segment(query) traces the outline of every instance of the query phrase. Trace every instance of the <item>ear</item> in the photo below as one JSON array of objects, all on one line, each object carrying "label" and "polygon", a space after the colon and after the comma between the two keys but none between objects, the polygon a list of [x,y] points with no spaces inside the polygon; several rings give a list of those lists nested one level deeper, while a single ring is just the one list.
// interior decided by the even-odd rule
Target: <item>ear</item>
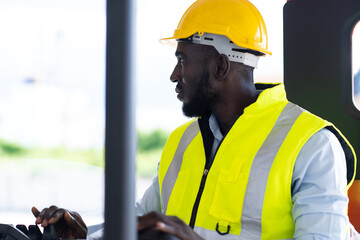
[{"label": "ear", "polygon": [[219,54],[221,55],[218,55],[216,63],[215,76],[218,80],[221,80],[226,78],[230,70],[230,62],[229,58],[225,55],[223,54]]}]

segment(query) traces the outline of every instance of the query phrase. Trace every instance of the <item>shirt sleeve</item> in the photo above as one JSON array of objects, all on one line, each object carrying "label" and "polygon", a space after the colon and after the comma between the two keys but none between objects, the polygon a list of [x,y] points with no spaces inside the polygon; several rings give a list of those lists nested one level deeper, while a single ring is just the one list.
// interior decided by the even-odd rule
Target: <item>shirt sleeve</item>
[{"label": "shirt sleeve", "polygon": [[301,150],[297,158],[294,168],[292,180],[292,194],[293,210],[292,212],[295,225],[295,230],[294,239],[298,240],[325,239],[346,239],[348,223],[347,211],[348,199],[346,192],[347,183],[346,176],[346,162],[344,152],[336,136],[326,129],[322,129],[311,137]]},{"label": "shirt sleeve", "polygon": [[145,192],[141,199],[138,200],[135,205],[136,212],[137,216],[140,216],[150,212],[155,211],[160,212],[161,210],[160,190],[159,189],[158,176],[154,176],[152,183],[148,189]]},{"label": "shirt sleeve", "polygon": [[[135,204],[136,215],[139,216],[143,215],[152,211],[161,211],[161,204],[159,190],[158,178],[156,175],[153,179],[152,183],[149,187],[145,192],[142,198],[138,200]],[[88,235],[86,239],[87,240],[103,240],[103,233],[104,229],[103,228],[101,229]]]},{"label": "shirt sleeve", "polygon": [[101,229],[87,236],[86,240],[103,240],[104,228],[101,228]]}]

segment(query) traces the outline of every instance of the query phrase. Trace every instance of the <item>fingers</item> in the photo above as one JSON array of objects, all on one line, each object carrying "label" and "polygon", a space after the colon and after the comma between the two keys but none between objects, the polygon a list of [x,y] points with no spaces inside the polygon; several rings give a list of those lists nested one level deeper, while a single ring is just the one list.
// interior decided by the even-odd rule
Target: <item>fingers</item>
[{"label": "fingers", "polygon": [[33,213],[36,217],[35,224],[39,224],[43,222],[44,216],[46,212],[48,209],[49,208],[45,208],[40,212],[36,209],[32,208]]},{"label": "fingers", "polygon": [[175,223],[175,217],[170,216],[166,216],[162,214],[155,212],[151,212],[151,213],[138,217],[138,231],[140,231],[149,228],[156,228],[162,231],[172,233],[172,229],[171,226],[176,224]]},{"label": "fingers", "polygon": [[161,231],[171,233],[169,234],[174,234],[175,232],[175,231],[174,227],[172,227],[162,222],[157,222],[156,225],[157,229]]},{"label": "fingers", "polygon": [[166,224],[162,222],[157,222],[156,227],[159,230],[175,236],[179,238],[180,239],[190,239],[186,237],[186,236],[191,234],[185,234],[184,230],[182,230],[180,226],[175,225],[171,224]]},{"label": "fingers", "polygon": [[35,224],[41,224],[42,227],[46,227],[50,224],[54,224],[58,235],[63,238],[67,238],[72,239],[76,238],[85,239],[87,235],[87,227],[79,214],[75,212],[72,212],[62,208],[57,208],[59,207],[53,205],[48,208],[44,208],[41,212],[35,207],[32,207],[31,211],[36,218]]},{"label": "fingers", "polygon": [[193,231],[190,227],[177,217],[173,216],[166,216],[159,213],[154,212],[138,217],[138,232],[147,228],[155,228],[161,231],[168,233],[177,237],[183,240],[189,239],[198,240],[203,239]]},{"label": "fingers", "polygon": [[191,228],[178,218],[176,217],[170,217],[169,220],[171,220],[167,223],[159,222],[157,222],[156,227],[159,230],[167,233],[177,237],[178,238],[182,240],[189,240],[187,239],[196,240],[205,240],[202,238],[196,233]]},{"label": "fingers", "polygon": [[185,224],[183,221],[178,218],[174,216],[167,216],[163,214],[156,212],[152,212],[143,216],[139,216],[138,219],[138,230],[140,230],[151,227],[156,227],[158,222],[160,222],[164,223],[168,225],[173,224]]},{"label": "fingers", "polygon": [[138,223],[137,227],[138,231],[144,230],[144,229],[156,227],[156,223],[160,221],[162,222],[166,221],[162,215],[156,212],[152,212],[143,216],[139,216],[138,219]]},{"label": "fingers", "polygon": [[33,213],[36,218],[35,224],[41,224],[42,227],[46,227],[50,224],[54,224],[58,222],[61,218],[62,219],[66,210],[64,209],[59,208],[53,205],[48,208],[44,208],[40,213],[39,210],[37,208],[33,207],[32,210]]},{"label": "fingers", "polygon": [[79,215],[76,217],[80,217],[79,221],[68,211],[67,210],[64,214],[64,217],[65,221],[70,228],[71,228],[73,235],[77,238],[85,239],[87,235],[87,228],[85,224]]},{"label": "fingers", "polygon": [[160,221],[156,223],[156,228],[161,231],[168,233],[177,237],[180,239],[190,239],[186,237],[189,235],[191,235],[192,230],[190,230],[190,229],[186,224],[176,217],[173,217],[169,216],[166,222],[160,222]]},{"label": "fingers", "polygon": [[35,217],[39,217],[37,216],[41,213],[40,212],[34,205],[31,209],[32,212]]}]

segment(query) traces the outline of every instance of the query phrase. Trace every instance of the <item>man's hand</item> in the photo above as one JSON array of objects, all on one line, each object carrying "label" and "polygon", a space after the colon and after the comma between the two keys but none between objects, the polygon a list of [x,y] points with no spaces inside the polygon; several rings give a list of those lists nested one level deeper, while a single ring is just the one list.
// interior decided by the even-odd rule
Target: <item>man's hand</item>
[{"label": "man's hand", "polygon": [[182,240],[204,240],[200,236],[195,233],[190,227],[177,217],[173,216],[167,216],[160,213],[155,212],[151,212],[151,213],[138,217],[138,231],[140,231],[149,228],[155,228],[159,230],[173,235]]},{"label": "man's hand", "polygon": [[46,227],[50,224],[54,224],[56,231],[57,235],[62,238],[69,239],[86,239],[87,233],[87,227],[79,214],[75,212],[69,211],[65,209],[59,208],[55,206],[48,207],[50,208],[45,208],[40,212],[36,207],[32,207],[31,211],[36,218],[35,224],[41,224],[42,227]]}]

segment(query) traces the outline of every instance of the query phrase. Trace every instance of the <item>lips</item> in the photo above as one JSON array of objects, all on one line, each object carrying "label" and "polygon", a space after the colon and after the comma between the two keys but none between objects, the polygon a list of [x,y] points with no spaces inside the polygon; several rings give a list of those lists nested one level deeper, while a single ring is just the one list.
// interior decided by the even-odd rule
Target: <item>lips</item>
[{"label": "lips", "polygon": [[177,85],[175,89],[175,92],[178,93],[177,96],[178,99],[181,100],[183,99],[183,90],[181,86]]},{"label": "lips", "polygon": [[178,93],[182,92],[182,89],[177,86],[175,89],[175,92]]}]

